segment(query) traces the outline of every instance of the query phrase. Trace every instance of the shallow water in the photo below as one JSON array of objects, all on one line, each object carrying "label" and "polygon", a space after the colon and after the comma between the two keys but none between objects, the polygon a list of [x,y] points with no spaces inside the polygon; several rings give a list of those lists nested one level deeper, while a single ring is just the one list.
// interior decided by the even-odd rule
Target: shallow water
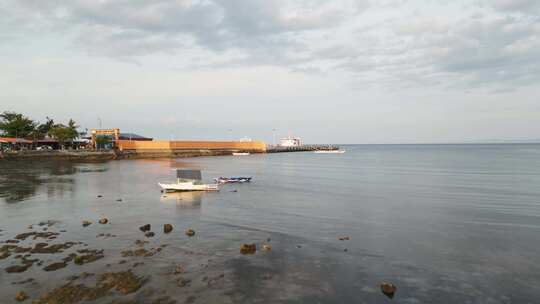
[{"label": "shallow water", "polygon": [[[11,301],[17,290],[24,290],[32,300],[64,283],[69,276],[83,272],[100,273],[130,269],[145,280],[140,289],[125,296],[114,292],[93,302],[106,304],[119,297],[149,303],[165,296],[178,303],[272,303],[536,303],[540,300],[540,145],[370,145],[346,146],[347,154],[286,153],[237,157],[215,157],[169,160],[126,160],[103,163],[31,162],[0,162],[0,240],[5,241],[22,232],[43,230],[37,223],[49,220],[57,221],[46,231],[63,232],[50,243],[73,241],[87,243],[85,248],[104,249],[104,258],[81,266],[70,263],[60,270],[45,272],[42,268],[82,248],[82,244],[56,254],[33,254],[32,258],[43,260],[41,267],[35,264],[23,273],[7,273],[0,269],[0,295]],[[205,177],[246,175],[255,177],[251,184],[225,185],[219,193],[161,194],[156,182],[174,180],[174,168],[201,168]],[[122,257],[122,250],[136,249],[135,240],[148,240],[147,249],[169,245],[150,257]],[[240,244],[249,242],[270,244],[273,250],[245,256],[239,253]],[[386,297],[379,290],[380,281],[391,281],[399,287],[393,300]],[[147,239],[137,227],[150,223],[156,236]],[[14,254],[0,261],[0,268],[19,264]],[[174,225],[173,233],[163,234],[162,227],[166,222]],[[31,246],[43,241],[28,239],[16,245]],[[184,235],[184,230],[191,227],[197,232],[192,239]],[[101,216],[110,219],[106,226],[96,223]],[[182,274],[173,274],[177,263],[185,270]],[[83,229],[81,220],[91,220],[93,224]],[[12,284],[33,277],[34,283]],[[341,236],[351,236],[349,241],[337,240]],[[91,285],[96,283],[90,279],[81,283]]]}]

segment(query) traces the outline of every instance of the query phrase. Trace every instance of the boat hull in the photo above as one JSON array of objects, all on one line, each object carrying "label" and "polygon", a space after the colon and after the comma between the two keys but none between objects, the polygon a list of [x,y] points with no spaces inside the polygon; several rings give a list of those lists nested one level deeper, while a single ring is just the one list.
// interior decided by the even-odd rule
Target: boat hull
[{"label": "boat hull", "polygon": [[176,183],[170,184],[158,183],[158,184],[163,190],[168,191],[179,191],[177,192],[184,191],[218,191],[219,189],[218,185],[216,184],[204,184],[180,183]]}]

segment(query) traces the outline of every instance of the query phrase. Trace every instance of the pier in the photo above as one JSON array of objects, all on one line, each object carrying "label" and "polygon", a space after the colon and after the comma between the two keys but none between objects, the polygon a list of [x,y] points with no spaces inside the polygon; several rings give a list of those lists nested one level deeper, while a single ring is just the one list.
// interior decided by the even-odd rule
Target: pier
[{"label": "pier", "polygon": [[339,146],[335,145],[307,145],[291,146],[269,145],[268,145],[266,149],[267,154],[268,153],[293,152],[301,152],[312,151],[327,150],[325,151],[332,150],[339,150]]}]

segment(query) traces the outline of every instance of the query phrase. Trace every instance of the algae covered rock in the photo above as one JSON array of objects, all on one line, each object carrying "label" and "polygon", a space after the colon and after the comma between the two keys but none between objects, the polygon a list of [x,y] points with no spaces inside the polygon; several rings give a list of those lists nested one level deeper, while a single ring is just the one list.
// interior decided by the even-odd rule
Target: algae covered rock
[{"label": "algae covered rock", "polygon": [[25,301],[27,298],[27,296],[25,292],[23,291],[18,291],[15,296],[15,300],[19,302]]},{"label": "algae covered rock", "polygon": [[387,282],[382,282],[380,285],[381,292],[390,298],[393,298],[397,288],[394,284]]},{"label": "algae covered rock", "polygon": [[164,228],[164,233],[169,233],[173,230],[173,226],[170,224],[165,224],[163,230]]},{"label": "algae covered rock", "polygon": [[146,232],[151,230],[151,225],[149,224],[145,224],[147,225],[144,225],[140,227],[139,226],[139,230],[143,231],[141,232]]},{"label": "algae covered rock", "polygon": [[108,219],[106,218],[101,218],[99,221],[100,224],[107,224],[108,223]]},{"label": "algae covered rock", "polygon": [[93,223],[87,220],[83,220],[82,222],[82,226],[85,227],[86,227],[92,224]]},{"label": "algae covered rock", "polygon": [[245,254],[254,254],[256,251],[256,244],[242,244],[240,247],[240,253]]},{"label": "algae covered rock", "polygon": [[180,265],[178,263],[175,267],[174,274],[179,274],[184,272],[184,268]]},{"label": "algae covered rock", "polygon": [[84,260],[82,256],[78,256],[74,257],[74,263],[78,265],[82,265],[84,264]]},{"label": "algae covered rock", "polygon": [[8,273],[18,273],[26,271],[31,265],[15,265],[5,268],[5,271]]},{"label": "algae covered rock", "polygon": [[58,263],[53,263],[43,268],[44,271],[54,271],[59,269],[64,268],[67,266],[66,262],[56,262]]},{"label": "algae covered rock", "polygon": [[185,232],[186,235],[190,237],[194,236],[195,235],[195,231],[194,230],[190,228],[191,229],[187,229]]}]

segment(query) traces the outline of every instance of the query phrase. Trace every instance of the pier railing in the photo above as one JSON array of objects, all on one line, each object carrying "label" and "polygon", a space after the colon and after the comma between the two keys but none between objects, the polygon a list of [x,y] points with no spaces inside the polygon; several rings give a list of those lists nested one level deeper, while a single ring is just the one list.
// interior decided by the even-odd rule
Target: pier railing
[{"label": "pier railing", "polygon": [[339,146],[335,145],[319,145],[313,144],[315,145],[303,145],[297,146],[287,147],[276,145],[268,145],[266,149],[267,154],[268,153],[291,152],[315,151],[322,150],[339,150]]}]

